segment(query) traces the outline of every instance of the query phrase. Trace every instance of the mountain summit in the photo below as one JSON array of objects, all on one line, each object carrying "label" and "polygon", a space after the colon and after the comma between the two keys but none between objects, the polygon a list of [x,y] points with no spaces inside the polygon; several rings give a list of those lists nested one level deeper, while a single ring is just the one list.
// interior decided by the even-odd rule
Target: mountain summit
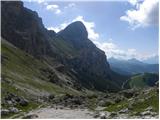
[{"label": "mountain summit", "polygon": [[59,33],[66,37],[71,38],[78,38],[84,40],[82,39],[88,38],[88,33],[85,26],[84,25],[81,21],[78,21],[74,22],[69,25],[62,31]]}]

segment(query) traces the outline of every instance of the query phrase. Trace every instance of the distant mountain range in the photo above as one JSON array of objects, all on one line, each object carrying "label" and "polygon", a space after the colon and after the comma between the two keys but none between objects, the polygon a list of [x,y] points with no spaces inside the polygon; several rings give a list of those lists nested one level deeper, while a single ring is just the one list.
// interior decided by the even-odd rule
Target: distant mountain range
[{"label": "distant mountain range", "polygon": [[153,64],[158,64],[159,62],[159,56],[157,55],[152,57],[151,57],[145,60],[143,60],[144,63]]},{"label": "distant mountain range", "polygon": [[118,73],[125,75],[132,75],[134,74],[147,72],[150,73],[158,73],[159,69],[159,65],[157,64],[150,64],[142,62],[134,58],[133,59],[125,60],[121,60],[111,57],[113,58],[109,58],[108,61],[112,70]]}]

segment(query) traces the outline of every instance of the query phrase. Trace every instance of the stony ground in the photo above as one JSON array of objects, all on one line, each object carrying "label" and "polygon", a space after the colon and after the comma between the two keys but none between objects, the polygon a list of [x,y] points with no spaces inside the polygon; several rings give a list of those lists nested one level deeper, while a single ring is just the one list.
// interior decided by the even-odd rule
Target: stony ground
[{"label": "stony ground", "polygon": [[22,118],[27,118],[31,119],[29,118],[35,119],[33,118],[40,119],[48,119],[52,118],[57,119],[98,119],[96,118],[101,119],[114,119],[112,118],[117,119],[158,119],[158,115],[154,116],[152,116],[149,114],[144,115],[140,116],[131,116],[126,113],[120,113],[122,114],[117,113],[104,111],[94,112],[87,109],[82,109],[78,108],[74,109],[67,108],[67,107],[65,108],[61,106],[57,106],[59,107],[53,107],[55,108],[50,107],[42,108],[35,110],[34,110],[30,112],[25,116],[23,117],[19,117]]},{"label": "stony ground", "polygon": [[[154,88],[149,88],[142,90],[136,89],[138,90],[130,89],[126,90],[118,92],[119,93],[101,93],[89,95],[74,95],[70,94],[58,95],[59,96],[53,95],[53,94],[44,99],[43,97],[40,101],[42,106],[37,108],[37,107],[33,108],[33,104],[23,98],[17,97],[16,95],[10,94],[6,97],[6,102],[11,101],[17,101],[19,102],[15,102],[15,106],[3,109],[2,109],[1,113],[5,118],[63,118],[61,119],[70,118],[74,119],[79,118],[86,119],[91,118],[112,119],[123,119],[130,118],[135,119],[139,118],[152,119],[158,119],[159,115],[158,116],[159,107],[158,109],[159,103],[158,97],[159,91],[160,90],[156,87],[152,87]],[[30,105],[32,109],[31,110],[25,112],[21,110],[25,109],[22,107],[28,108]],[[11,117],[7,116],[5,117],[9,113],[13,113],[8,115],[12,116]],[[48,103],[44,105],[43,106],[44,103]],[[17,106],[17,104],[22,106]]]},{"label": "stony ground", "polygon": [[94,119],[93,112],[89,111],[86,109],[75,109],[65,108],[61,109],[61,108],[62,107],[56,108],[46,107],[48,108],[43,108],[36,110],[32,111],[26,115],[26,118],[35,118],[44,119],[48,118],[61,119],[59,118],[64,119],[93,119],[93,117]]}]

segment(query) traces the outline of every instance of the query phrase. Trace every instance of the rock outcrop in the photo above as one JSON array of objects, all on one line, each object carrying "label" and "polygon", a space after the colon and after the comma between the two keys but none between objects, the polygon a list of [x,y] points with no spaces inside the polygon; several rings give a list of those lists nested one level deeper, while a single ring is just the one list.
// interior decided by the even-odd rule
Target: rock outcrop
[{"label": "rock outcrop", "polygon": [[3,1],[1,7],[2,5],[2,18],[1,22],[2,28],[2,37],[14,45],[31,54],[38,57],[38,56],[42,55],[51,54],[51,48],[48,41],[47,34],[48,31],[44,28],[42,21],[42,20],[35,11],[31,11],[31,10],[24,7],[23,6],[23,2],[19,1],[9,2],[11,1]]}]

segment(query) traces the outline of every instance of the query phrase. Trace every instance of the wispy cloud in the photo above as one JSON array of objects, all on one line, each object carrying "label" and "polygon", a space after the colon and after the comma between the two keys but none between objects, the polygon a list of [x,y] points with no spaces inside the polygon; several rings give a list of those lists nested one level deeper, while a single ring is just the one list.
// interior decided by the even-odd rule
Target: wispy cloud
[{"label": "wispy cloud", "polygon": [[71,23],[63,23],[58,26],[54,27],[50,26],[52,27],[47,27],[48,30],[54,30],[56,33],[62,30],[68,25]]},{"label": "wispy cloud", "polygon": [[52,11],[56,14],[60,14],[61,12],[61,11],[58,5],[54,4],[50,4],[52,5],[48,5],[47,4],[46,9]]},{"label": "wispy cloud", "polygon": [[129,48],[126,50],[120,48],[119,46],[112,42],[104,42],[94,41],[94,44],[99,48],[104,51],[108,58],[113,57],[119,59],[123,59],[127,60],[128,59],[135,58],[142,61],[153,57],[156,56],[158,55],[156,54],[152,53],[154,54],[142,53],[138,52],[137,50],[133,48]]},{"label": "wispy cloud", "polygon": [[139,0],[129,0],[129,4],[130,2],[134,7],[134,9],[131,9],[126,11],[126,15],[120,17],[120,20],[125,21],[126,21],[130,24],[133,29],[134,29],[138,27],[145,27],[151,25],[158,25],[159,19],[159,0],[144,0],[143,2]]}]

